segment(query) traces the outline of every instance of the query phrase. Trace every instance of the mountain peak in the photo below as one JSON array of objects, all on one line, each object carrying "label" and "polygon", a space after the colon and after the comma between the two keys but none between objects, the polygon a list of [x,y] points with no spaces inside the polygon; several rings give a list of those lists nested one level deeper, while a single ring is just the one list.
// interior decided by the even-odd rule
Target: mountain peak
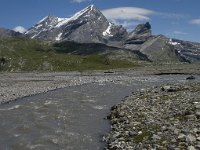
[{"label": "mountain peak", "polygon": [[147,31],[151,30],[151,26],[149,22],[148,22],[141,24],[137,25],[137,26],[134,31],[138,33],[145,31]]},{"label": "mountain peak", "polygon": [[150,38],[152,34],[151,31],[151,26],[149,22],[145,22],[147,23],[144,23],[137,25],[135,29],[131,32],[129,33],[128,38],[126,41],[127,44],[141,44],[148,40],[149,38],[149,36]]},{"label": "mountain peak", "polygon": [[39,24],[47,20],[52,20],[56,18],[55,16],[45,16],[44,18],[40,20],[37,24]]},{"label": "mountain peak", "polygon": [[88,6],[87,5],[86,9],[95,10],[97,10],[97,7],[93,4],[92,4]]},{"label": "mountain peak", "polygon": [[64,40],[75,41],[83,43],[86,42],[86,43],[93,42],[104,42],[109,39],[115,40],[120,38],[126,34],[127,34],[126,30],[121,27],[115,26],[116,25],[110,23],[100,10],[97,9],[95,5],[89,5],[69,18],[62,18],[51,16],[47,16],[41,20],[39,21],[40,22],[28,30],[25,34],[32,38],[36,39],[40,39],[56,41]]},{"label": "mountain peak", "polygon": [[151,26],[149,22],[145,22],[147,23],[143,23],[136,26],[136,27],[133,31],[129,33],[129,37],[131,37],[131,38],[136,36],[139,37],[137,36],[143,37],[145,37],[143,36],[147,37],[151,36]]}]

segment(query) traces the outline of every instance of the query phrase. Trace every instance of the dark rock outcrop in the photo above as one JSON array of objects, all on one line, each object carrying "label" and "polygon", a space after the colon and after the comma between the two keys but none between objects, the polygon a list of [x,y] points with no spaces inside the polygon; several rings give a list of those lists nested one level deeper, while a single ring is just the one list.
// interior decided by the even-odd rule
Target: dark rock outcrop
[{"label": "dark rock outcrop", "polygon": [[128,34],[128,38],[125,42],[125,44],[142,44],[147,41],[152,34],[151,33],[151,26],[149,22],[143,24],[139,24],[135,29],[136,30],[134,30]]}]

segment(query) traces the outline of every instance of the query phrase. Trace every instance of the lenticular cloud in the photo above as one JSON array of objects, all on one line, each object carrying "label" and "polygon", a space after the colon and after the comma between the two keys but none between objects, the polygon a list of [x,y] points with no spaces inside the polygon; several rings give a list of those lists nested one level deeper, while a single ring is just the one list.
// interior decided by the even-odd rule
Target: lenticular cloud
[{"label": "lenticular cloud", "polygon": [[149,15],[155,14],[155,12],[154,11],[142,8],[132,7],[120,7],[118,8],[114,8],[103,10],[102,13],[109,19],[130,19],[143,21],[146,20],[150,20]]}]

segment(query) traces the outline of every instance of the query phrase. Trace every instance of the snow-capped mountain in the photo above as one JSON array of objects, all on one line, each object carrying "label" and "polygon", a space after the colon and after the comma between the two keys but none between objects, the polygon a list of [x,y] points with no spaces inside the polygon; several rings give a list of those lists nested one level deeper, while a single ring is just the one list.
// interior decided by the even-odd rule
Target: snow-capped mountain
[{"label": "snow-capped mountain", "polygon": [[114,41],[116,40],[119,41],[126,36],[127,36],[127,31],[121,26],[117,26],[108,21],[104,15],[93,5],[91,5],[76,13],[76,14],[69,18],[62,18],[50,16],[45,17],[34,26],[28,30],[25,34],[34,39],[48,40],[53,41],[60,41],[62,40],[73,41],[81,43],[105,43],[109,40]]},{"label": "snow-capped mountain", "polygon": [[[84,43],[90,47],[90,43],[94,44],[98,43],[113,47],[130,51],[134,52],[138,51],[148,57],[148,60],[155,61],[163,61],[163,60],[168,62],[175,61],[200,62],[200,44],[198,43],[191,42],[173,39],[168,38],[162,35],[152,35],[152,31],[151,26],[149,22],[140,24],[133,30],[129,32],[122,26],[111,23],[94,5],[91,5],[78,12],[69,18],[62,18],[51,16],[47,16],[41,20],[35,25],[26,31],[24,34],[26,36],[32,39],[36,39],[54,42],[58,43],[65,42],[79,43]],[[2,29],[0,29],[0,37],[4,36],[12,37],[19,36],[23,35],[13,31]],[[72,47],[72,51],[75,51]]]}]

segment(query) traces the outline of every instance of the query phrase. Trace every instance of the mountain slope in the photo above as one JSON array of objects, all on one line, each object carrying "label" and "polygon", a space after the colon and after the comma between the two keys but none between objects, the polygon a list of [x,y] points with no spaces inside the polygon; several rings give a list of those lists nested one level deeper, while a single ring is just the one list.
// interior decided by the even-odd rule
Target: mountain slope
[{"label": "mountain slope", "polygon": [[23,37],[24,35],[18,32],[13,31],[13,30],[2,28],[0,28],[0,38],[4,38],[17,37]]},{"label": "mountain slope", "polygon": [[37,39],[55,41],[67,40],[68,41],[73,41],[81,43],[106,43],[109,39],[114,40],[121,41],[121,39],[127,35],[127,33],[125,29],[121,26],[117,26],[109,22],[103,14],[93,5],[91,5],[80,11],[70,18],[63,18],[48,16],[43,19],[37,23],[34,27],[30,28],[25,34],[33,39]]},{"label": "mountain slope", "polygon": [[[63,48],[61,43],[53,45],[46,42],[31,39],[23,38],[4,38],[0,40],[0,71],[8,71],[12,72],[21,71],[58,71],[81,70],[92,70],[105,69],[124,68],[128,68],[138,66],[138,64],[141,60],[141,58],[146,58],[143,55],[139,56],[138,54],[122,50],[109,47],[105,45],[104,46],[96,44],[92,45],[69,42],[70,43],[63,43]],[[100,52],[94,53],[88,53],[89,55],[77,53],[77,52],[94,50],[96,48]],[[69,50],[73,47],[73,52],[67,51],[65,50]]]},{"label": "mountain slope", "polygon": [[[188,62],[193,63],[200,62],[200,44],[191,42],[174,39],[170,39],[164,36],[152,35],[152,31],[150,23],[148,22],[140,24],[133,30],[129,32],[126,29],[119,25],[116,25],[108,21],[108,19],[93,5],[91,5],[78,12],[70,18],[61,18],[52,16],[48,16],[39,21],[38,23],[25,32],[24,36],[28,37],[34,40],[46,41],[50,41],[50,43],[56,43],[56,49],[59,49],[59,46],[66,53],[82,55],[90,55],[94,54],[100,55],[104,53],[115,56],[123,58],[140,58],[143,60],[149,60],[157,62],[165,63],[182,62]],[[0,31],[0,37],[13,37],[22,36],[22,34],[17,33],[13,31],[3,29],[5,30]]]},{"label": "mountain slope", "polygon": [[178,55],[177,56],[177,52],[169,43],[168,45],[168,41],[169,39],[164,36],[160,35],[161,36],[156,36],[152,37],[144,43],[141,47],[140,52],[147,55],[150,60],[156,62],[169,62],[167,63],[175,62],[179,62],[184,60]]},{"label": "mountain slope", "polygon": [[180,57],[182,57],[184,60],[189,62],[192,63],[200,62],[200,43],[198,43],[186,41],[175,39],[169,39],[169,42],[167,42],[173,46],[173,49],[175,49]]}]

